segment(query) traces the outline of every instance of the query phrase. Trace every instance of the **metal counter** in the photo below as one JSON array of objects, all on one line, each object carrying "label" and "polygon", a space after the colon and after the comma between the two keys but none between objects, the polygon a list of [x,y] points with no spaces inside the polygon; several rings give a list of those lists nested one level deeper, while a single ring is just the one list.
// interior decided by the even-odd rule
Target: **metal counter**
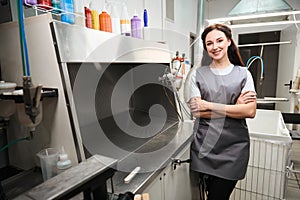
[{"label": "metal counter", "polygon": [[[176,158],[177,154],[183,150],[187,145],[189,145],[192,138],[193,126],[193,121],[185,121],[178,124],[170,128],[164,132],[158,135],[139,149],[140,152],[147,151],[150,149],[155,148],[164,144],[168,146],[166,149],[160,152],[160,156],[154,158],[148,161],[159,167],[153,171],[147,172],[139,173],[132,179],[130,183],[124,183],[124,178],[130,173],[126,172],[118,171],[114,174],[113,179],[114,194],[124,193],[128,191],[134,193],[141,193],[159,174],[165,167],[171,164],[171,158]],[[129,156],[120,161],[117,165],[130,164],[127,160],[131,160],[130,155]],[[107,189],[111,191],[111,187]],[[135,165],[131,167],[134,169]]]}]

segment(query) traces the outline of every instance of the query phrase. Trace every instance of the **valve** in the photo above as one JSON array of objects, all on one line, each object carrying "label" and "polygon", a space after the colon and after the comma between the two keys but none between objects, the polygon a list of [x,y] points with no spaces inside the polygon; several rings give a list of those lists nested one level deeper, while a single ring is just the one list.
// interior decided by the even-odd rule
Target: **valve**
[{"label": "valve", "polygon": [[176,170],[178,164],[179,167],[182,163],[191,163],[191,159],[182,160],[178,159],[172,158],[172,165],[174,170]]}]

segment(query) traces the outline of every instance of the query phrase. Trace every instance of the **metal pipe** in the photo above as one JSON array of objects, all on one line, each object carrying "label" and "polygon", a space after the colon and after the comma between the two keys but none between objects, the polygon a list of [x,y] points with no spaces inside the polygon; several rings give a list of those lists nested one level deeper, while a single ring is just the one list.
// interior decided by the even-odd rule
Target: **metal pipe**
[{"label": "metal pipe", "polygon": [[201,38],[200,40],[201,35],[204,25],[204,12],[205,0],[199,0],[197,4],[198,9],[197,14],[197,29],[196,31],[197,37],[195,41],[192,45],[194,44],[195,46],[195,54],[194,58],[195,58],[194,62],[197,67],[199,65],[201,61],[200,60],[202,53]]}]

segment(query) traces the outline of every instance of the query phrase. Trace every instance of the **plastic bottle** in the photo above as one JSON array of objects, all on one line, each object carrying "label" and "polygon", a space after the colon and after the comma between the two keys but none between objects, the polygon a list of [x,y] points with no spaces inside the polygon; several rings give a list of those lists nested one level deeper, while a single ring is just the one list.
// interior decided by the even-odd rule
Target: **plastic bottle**
[{"label": "plastic bottle", "polygon": [[61,173],[71,167],[72,167],[72,163],[70,159],[69,160],[67,153],[66,155],[65,151],[63,146],[59,155],[59,159],[58,157],[59,160],[57,162],[57,172],[58,174]]},{"label": "plastic bottle", "polygon": [[123,35],[130,36],[131,28],[130,23],[130,19],[128,14],[127,7],[125,3],[123,3],[122,13],[121,16],[120,20],[121,30],[121,34]]},{"label": "plastic bottle", "polygon": [[86,25],[85,24],[85,18],[84,1],[82,0],[74,0],[74,6],[75,20],[75,24],[82,26]]},{"label": "plastic bottle", "polygon": [[84,7],[85,11],[85,25],[87,28],[91,28],[92,29],[93,28],[92,23],[92,13],[90,9],[86,7]]},{"label": "plastic bottle", "polygon": [[51,0],[38,0],[37,3],[38,3],[40,8],[47,9],[51,9],[52,8],[52,4]]},{"label": "plastic bottle", "polygon": [[102,12],[99,16],[100,26],[100,30],[103,31],[108,32],[112,32],[112,22],[109,14],[107,12],[105,7],[102,11]]},{"label": "plastic bottle", "polygon": [[148,14],[147,9],[144,9],[143,15],[144,27],[148,27]]},{"label": "plastic bottle", "polygon": [[24,0],[23,3],[25,5],[36,5],[37,4],[37,0]]},{"label": "plastic bottle", "polygon": [[116,7],[113,3],[112,7],[111,14],[110,13],[112,24],[112,32],[117,34],[121,34],[120,22],[120,18],[118,14],[117,15]]},{"label": "plastic bottle", "polygon": [[99,15],[97,10],[95,6],[94,5],[93,1],[91,1],[90,6],[89,6],[91,10],[92,16],[92,28],[96,30],[100,30]]},{"label": "plastic bottle", "polygon": [[60,0],[54,0],[50,1],[52,2],[52,8],[53,8],[52,12],[55,13],[60,13],[61,5],[61,4]]},{"label": "plastic bottle", "polygon": [[145,40],[149,40],[150,38],[150,30],[148,26],[148,13],[147,9],[144,9],[143,16],[144,25],[143,30],[143,39]]},{"label": "plastic bottle", "polygon": [[141,40],[142,36],[141,20],[138,16],[136,12],[135,13],[135,14],[131,20],[131,36],[136,38],[140,38]]},{"label": "plastic bottle", "polygon": [[67,12],[61,15],[61,21],[66,22],[72,24],[74,24],[74,16],[73,12],[74,14],[73,0],[61,0],[61,10],[62,8],[63,12]]}]

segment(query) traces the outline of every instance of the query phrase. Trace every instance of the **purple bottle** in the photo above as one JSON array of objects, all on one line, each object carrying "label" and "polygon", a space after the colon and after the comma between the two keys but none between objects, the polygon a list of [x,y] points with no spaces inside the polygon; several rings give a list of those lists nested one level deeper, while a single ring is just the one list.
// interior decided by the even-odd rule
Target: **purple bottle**
[{"label": "purple bottle", "polygon": [[36,5],[37,4],[37,0],[23,0],[23,4],[26,5]]},{"label": "purple bottle", "polygon": [[141,40],[142,36],[141,20],[137,15],[138,14],[135,14],[131,20],[131,36],[136,38],[140,38]]}]

